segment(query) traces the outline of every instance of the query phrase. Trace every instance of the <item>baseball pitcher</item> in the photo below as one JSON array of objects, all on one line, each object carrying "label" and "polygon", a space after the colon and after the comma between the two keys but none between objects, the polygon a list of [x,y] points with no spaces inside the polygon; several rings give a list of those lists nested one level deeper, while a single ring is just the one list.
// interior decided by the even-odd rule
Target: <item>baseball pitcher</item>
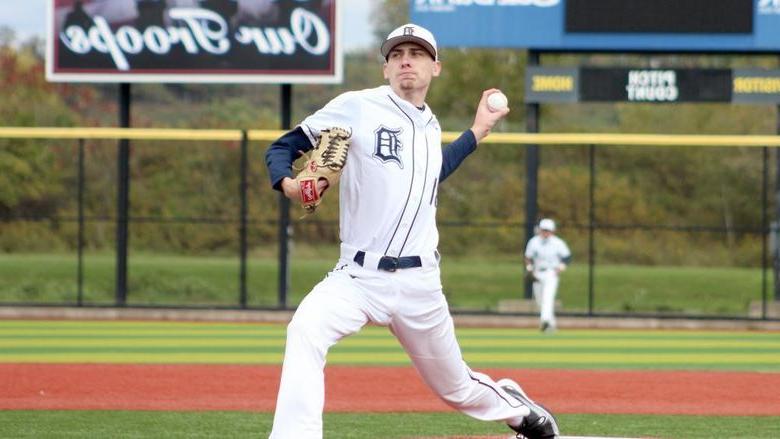
[{"label": "baseball pitcher", "polygon": [[557,326],[554,311],[554,307],[559,281],[560,273],[565,270],[571,259],[571,252],[567,245],[562,239],[555,235],[556,226],[554,220],[545,218],[541,220],[538,225],[539,233],[528,242],[525,252],[526,271],[532,275],[533,283],[533,294],[540,311],[540,327],[543,332],[554,332]]},{"label": "baseball pitcher", "polygon": [[[496,89],[485,90],[478,104],[473,125],[448,147],[441,147],[441,127],[425,100],[431,81],[441,73],[436,41],[428,30],[410,23],[392,31],[379,49],[385,60],[382,70],[388,85],[341,94],[272,144],[265,155],[273,187],[312,212],[318,202],[328,203],[328,191],[339,190],[341,254],[333,269],[301,302],[287,328],[286,347],[271,439],[319,439],[323,436],[324,370],[328,349],[341,339],[355,333],[369,322],[388,327],[400,342],[427,385],[450,406],[480,420],[505,422],[516,432],[528,438],[556,438],[560,433],[552,414],[528,398],[519,385],[507,379],[496,382],[487,375],[471,370],[463,361],[440,280],[436,211],[438,188],[510,109],[488,109],[487,99]],[[300,154],[313,149],[321,150],[317,164],[303,177],[294,177],[290,165]],[[316,174],[320,168],[339,169],[340,179],[329,176]],[[375,391],[383,392],[382,384]]]}]

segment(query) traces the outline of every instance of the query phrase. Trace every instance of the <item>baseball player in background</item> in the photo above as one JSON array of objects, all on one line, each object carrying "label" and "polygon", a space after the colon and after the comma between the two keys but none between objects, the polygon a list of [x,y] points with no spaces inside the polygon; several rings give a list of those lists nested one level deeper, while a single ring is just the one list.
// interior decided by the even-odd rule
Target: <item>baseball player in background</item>
[{"label": "baseball player in background", "polygon": [[[340,126],[353,134],[339,188],[341,254],[334,268],[301,302],[287,328],[286,348],[271,436],[275,439],[322,438],[322,415],[324,404],[324,368],[328,349],[341,339],[355,333],[369,322],[390,327],[426,384],[449,406],[480,420],[505,422],[519,434],[529,438],[558,438],[559,429],[551,413],[529,399],[517,383],[507,379],[496,382],[486,375],[472,370],[464,363],[442,287],[439,268],[438,233],[435,219],[438,188],[510,109],[489,110],[486,98],[497,89],[486,90],[479,99],[473,125],[449,146],[442,148],[440,125],[425,100],[431,81],[441,73],[436,41],[429,31],[411,23],[393,30],[380,47],[384,59],[383,74],[389,85],[341,94],[273,143],[265,153],[272,185],[293,200],[300,200],[299,186],[291,171],[291,164],[302,152],[313,148],[321,131]],[[327,181],[320,181],[318,191],[327,189]]]},{"label": "baseball player in background", "polygon": [[559,281],[560,273],[565,270],[571,259],[571,252],[567,245],[562,239],[555,235],[556,226],[554,220],[545,218],[540,221],[538,227],[539,232],[528,242],[525,252],[526,271],[533,275],[533,294],[540,311],[541,331],[550,332],[556,330],[556,323],[554,307]]}]

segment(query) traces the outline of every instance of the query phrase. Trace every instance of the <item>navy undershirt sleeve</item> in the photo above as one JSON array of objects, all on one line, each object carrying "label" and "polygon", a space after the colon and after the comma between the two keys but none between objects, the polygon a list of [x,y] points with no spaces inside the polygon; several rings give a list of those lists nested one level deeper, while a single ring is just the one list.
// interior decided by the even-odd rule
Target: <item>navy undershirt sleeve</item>
[{"label": "navy undershirt sleeve", "polygon": [[299,156],[298,150],[305,152],[311,150],[313,146],[300,126],[285,134],[270,145],[267,150],[265,156],[271,182],[274,189],[281,190],[281,182],[284,177],[293,177],[291,168],[292,164]]},{"label": "navy undershirt sleeve", "polygon": [[440,183],[444,181],[448,176],[454,172],[467,156],[473,152],[477,146],[477,141],[472,131],[468,129],[456,140],[442,149],[442,164],[439,179]]}]

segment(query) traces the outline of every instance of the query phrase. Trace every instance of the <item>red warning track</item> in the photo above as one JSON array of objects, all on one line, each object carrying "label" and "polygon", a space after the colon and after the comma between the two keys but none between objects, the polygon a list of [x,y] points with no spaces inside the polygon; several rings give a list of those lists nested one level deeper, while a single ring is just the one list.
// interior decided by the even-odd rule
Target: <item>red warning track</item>
[{"label": "red warning track", "polygon": [[[273,411],[280,370],[278,366],[85,364],[0,364],[0,410],[164,410],[197,411],[214,410]],[[559,413],[700,414],[705,415],[780,415],[780,373],[707,372],[486,369],[492,377],[510,377],[521,383],[530,396]],[[435,412],[452,410],[434,396],[412,368],[330,366],[326,370],[326,412]]]}]

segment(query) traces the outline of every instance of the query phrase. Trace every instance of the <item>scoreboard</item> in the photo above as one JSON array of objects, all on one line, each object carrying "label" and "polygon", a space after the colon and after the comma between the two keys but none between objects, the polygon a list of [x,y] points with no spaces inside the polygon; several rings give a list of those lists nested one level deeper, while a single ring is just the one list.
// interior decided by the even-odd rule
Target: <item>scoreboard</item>
[{"label": "scoreboard", "polygon": [[648,52],[747,52],[770,53],[780,52],[780,0],[410,0],[410,13],[412,21],[430,29],[442,47],[517,47],[545,51],[625,51]]}]

